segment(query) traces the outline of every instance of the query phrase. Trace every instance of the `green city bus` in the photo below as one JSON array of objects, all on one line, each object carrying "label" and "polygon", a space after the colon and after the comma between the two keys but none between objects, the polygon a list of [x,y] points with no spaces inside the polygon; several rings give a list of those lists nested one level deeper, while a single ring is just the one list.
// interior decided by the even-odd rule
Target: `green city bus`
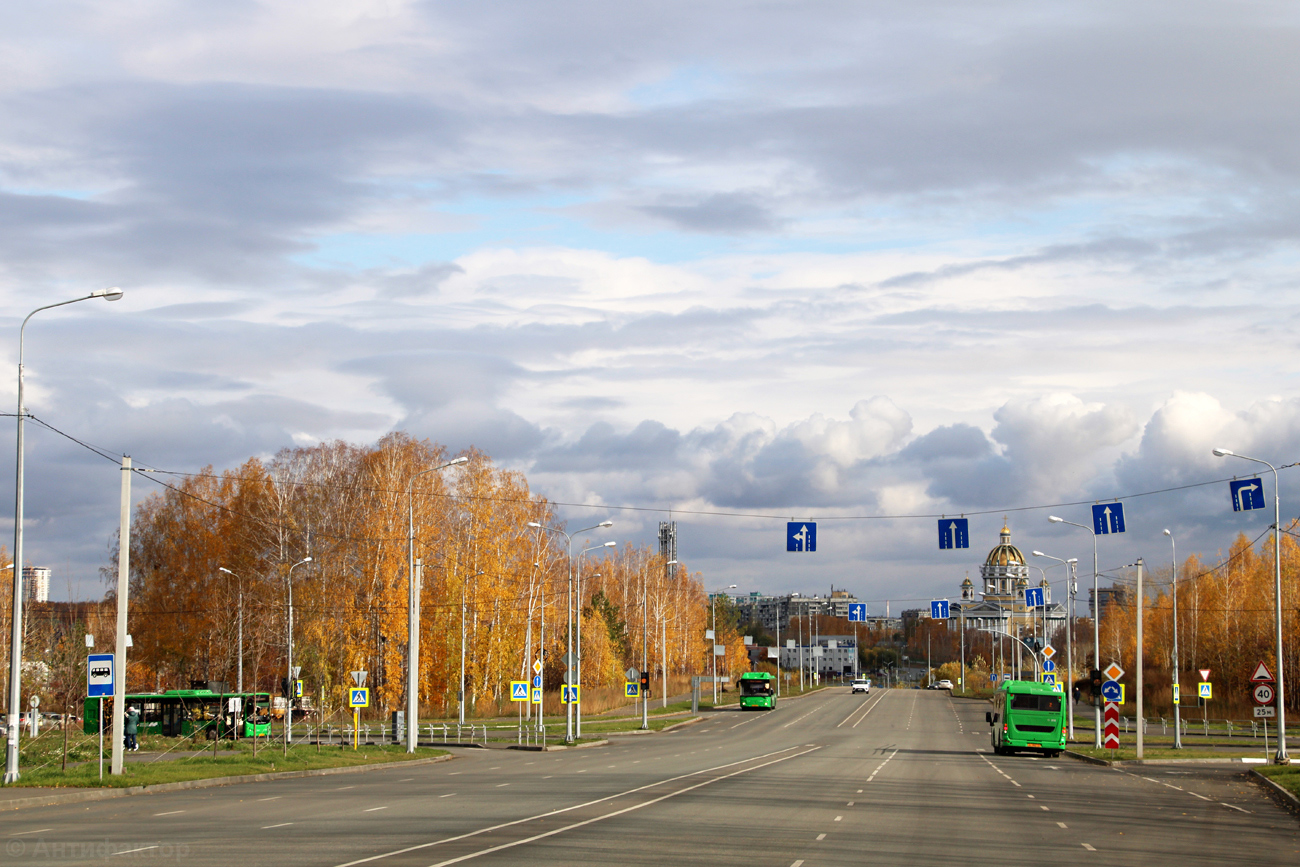
[{"label": "green city bus", "polygon": [[1011,681],[1003,682],[993,697],[994,710],[986,712],[986,720],[991,727],[991,741],[994,752],[999,755],[1008,755],[1020,750],[1035,750],[1052,757],[1059,755],[1066,745],[1067,727],[1063,694],[1050,685],[1031,681]]},{"label": "green city bus", "polygon": [[742,710],[753,708],[762,709],[775,709],[775,694],[774,687],[776,679],[772,674],[765,672],[747,672],[740,675],[739,681],[740,693],[739,703]]},{"label": "green city bus", "polygon": [[[206,738],[267,736],[271,733],[270,716],[271,702],[269,693],[220,693],[205,689],[178,689],[152,694],[129,694],[124,698],[128,707],[134,706],[140,710],[139,733],[187,737],[203,732]],[[96,734],[101,697],[88,697],[84,703],[83,731],[87,734]],[[112,698],[103,698],[104,726],[110,726],[112,717]],[[232,699],[239,699],[240,711],[232,711]]]}]

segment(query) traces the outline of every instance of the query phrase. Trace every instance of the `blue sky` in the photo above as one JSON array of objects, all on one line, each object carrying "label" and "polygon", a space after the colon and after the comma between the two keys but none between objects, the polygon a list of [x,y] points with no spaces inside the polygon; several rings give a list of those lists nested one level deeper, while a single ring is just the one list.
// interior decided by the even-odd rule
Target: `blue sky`
[{"label": "blue sky", "polygon": [[[206,8],[163,0],[120,7],[59,1],[0,13],[0,309],[13,334],[30,309],[110,284],[127,290],[121,303],[45,313],[28,332],[28,407],[57,428],[143,463],[187,472],[334,438],[370,443],[392,429],[490,453],[581,519],[611,511],[619,538],[647,544],[670,509],[681,525],[681,556],[710,583],[757,591],[851,589],[872,600],[951,595],[1009,519],[1022,547],[1081,557],[1088,541],[1046,524],[1051,505],[1140,493],[1247,473],[1208,454],[1218,444],[1284,464],[1298,458],[1296,235],[1300,222],[1300,23],[1292,3],[1099,3],[1073,8],[1022,2],[880,4],[740,2],[617,7],[599,3],[249,2]],[[32,433],[28,467],[28,557],[53,569],[56,596],[97,597],[116,520],[116,470],[49,433]],[[1226,484],[1133,500],[1128,534],[1109,544],[1105,564],[1164,560],[1169,526],[1183,551],[1213,558],[1240,530],[1255,536],[1266,520],[1227,512]],[[938,552],[934,515],[981,511],[968,552]],[[825,520],[817,556],[784,555],[783,515]]]}]

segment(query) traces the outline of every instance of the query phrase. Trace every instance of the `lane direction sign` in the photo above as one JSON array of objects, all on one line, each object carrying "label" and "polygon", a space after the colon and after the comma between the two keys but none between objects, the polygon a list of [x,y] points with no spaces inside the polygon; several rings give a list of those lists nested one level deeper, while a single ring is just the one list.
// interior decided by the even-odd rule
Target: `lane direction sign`
[{"label": "lane direction sign", "polygon": [[968,549],[969,545],[968,519],[962,518],[954,519],[940,519],[938,523],[939,545],[940,550],[959,549]]},{"label": "lane direction sign", "polygon": [[1235,480],[1230,482],[1230,489],[1233,508],[1234,512],[1246,511],[1265,508],[1262,480],[1258,478],[1253,479]]},{"label": "lane direction sign", "polygon": [[1262,661],[1260,661],[1251,677],[1251,682],[1274,682],[1275,679],[1266,664]]},{"label": "lane direction sign", "polygon": [[1116,534],[1125,532],[1125,524],[1123,506],[1120,502],[1097,504],[1092,506],[1094,526],[1094,535]]},{"label": "lane direction sign", "polygon": [[1024,593],[1026,606],[1032,608],[1044,607],[1044,591],[1042,587],[1032,587],[1025,589]]},{"label": "lane direction sign", "polygon": [[529,683],[526,681],[511,681],[511,702],[527,702],[529,699]]},{"label": "lane direction sign", "polygon": [[542,674],[538,674],[533,677],[532,682],[532,688],[541,688],[543,684]]},{"label": "lane direction sign", "polygon": [[950,618],[950,602],[945,599],[941,600],[931,600],[931,618],[946,620]]},{"label": "lane direction sign", "polygon": [[1048,659],[1043,662],[1043,670],[1050,673],[1055,672],[1056,668],[1055,664],[1052,660]]},{"label": "lane direction sign", "polygon": [[815,522],[787,522],[787,552],[805,552],[810,553],[816,551],[816,530],[817,526]]},{"label": "lane direction sign", "polygon": [[1118,682],[1111,680],[1103,683],[1102,688],[1102,696],[1105,701],[1109,703],[1117,703],[1122,701],[1122,691],[1121,686]]},{"label": "lane direction sign", "polygon": [[848,620],[851,622],[865,622],[867,618],[867,605],[864,603],[849,603]]}]

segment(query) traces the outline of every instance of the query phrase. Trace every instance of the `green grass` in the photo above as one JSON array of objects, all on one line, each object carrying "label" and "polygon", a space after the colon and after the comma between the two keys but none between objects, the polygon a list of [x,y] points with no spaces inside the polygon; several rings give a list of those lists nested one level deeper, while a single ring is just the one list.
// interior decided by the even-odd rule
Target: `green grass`
[{"label": "green grass", "polygon": [[[108,759],[106,755],[104,780],[100,782],[98,761],[89,761],[61,771],[58,761],[40,768],[39,763],[20,764],[21,776],[17,785],[39,787],[129,787],[221,777],[390,763],[445,755],[445,750],[421,748],[409,755],[402,746],[363,746],[357,751],[326,746],[318,754],[314,744],[293,745],[286,758],[278,747],[260,748],[255,759],[244,743],[237,750],[225,751],[215,758],[208,752],[201,756],[155,761],[131,761],[124,763],[123,774],[115,776],[107,773]],[[187,757],[193,752],[186,740],[172,755],[183,752]],[[151,745],[142,742],[141,750],[149,750]]]},{"label": "green grass", "polygon": [[[1221,746],[1174,749],[1170,746],[1145,743],[1143,759],[1178,759],[1189,760],[1219,758],[1265,758],[1261,741],[1258,748],[1240,748]],[[1136,746],[1131,740],[1116,750],[1098,749],[1091,746],[1076,743],[1067,745],[1067,749],[1076,753],[1102,759],[1123,761],[1136,759]]]},{"label": "green grass", "polygon": [[1285,788],[1293,794],[1300,797],[1300,765],[1293,764],[1281,766],[1276,765],[1256,767],[1256,771]]}]

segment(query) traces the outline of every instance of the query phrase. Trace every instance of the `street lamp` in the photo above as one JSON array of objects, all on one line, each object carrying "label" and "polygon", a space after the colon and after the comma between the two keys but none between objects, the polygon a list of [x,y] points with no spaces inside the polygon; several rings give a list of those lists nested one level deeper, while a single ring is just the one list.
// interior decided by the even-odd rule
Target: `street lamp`
[{"label": "street lamp", "polygon": [[[14,783],[19,779],[18,758],[18,718],[21,711],[22,629],[22,585],[24,498],[24,423],[26,414],[24,406],[24,351],[25,329],[29,320],[38,312],[94,298],[116,301],[124,295],[121,289],[113,287],[92,291],[87,295],[69,300],[36,308],[23,321],[20,331],[17,388],[16,488],[13,560],[13,585],[9,689],[7,718],[8,730],[4,784]],[[125,678],[125,666],[118,659],[118,676]],[[115,712],[120,714],[122,709],[118,706]]]},{"label": "street lamp", "polygon": [[468,457],[460,456],[446,463],[414,474],[407,482],[408,513],[408,612],[406,732],[407,740],[407,753],[414,753],[418,737],[418,684],[419,662],[419,613],[420,583],[416,576],[414,560],[413,484],[420,476],[452,466],[466,464]]},{"label": "street lamp", "polygon": [[[577,639],[577,681],[578,689],[575,703],[576,724],[575,728],[576,736],[580,738],[582,730],[581,699],[582,671],[583,656],[582,649],[582,603],[583,599],[582,584],[581,557],[589,551],[605,548],[614,547],[618,544],[614,541],[609,541],[599,545],[582,549],[576,559],[576,607],[575,611]],[[600,577],[599,572],[591,577]]]},{"label": "street lamp", "polygon": [[1173,656],[1173,673],[1172,677],[1173,695],[1173,707],[1175,719],[1175,728],[1174,749],[1182,749],[1180,715],[1180,666],[1178,644],[1177,568],[1175,539],[1169,529],[1164,529],[1163,534],[1171,539],[1171,582],[1172,592]]},{"label": "street lamp", "polygon": [[[666,635],[667,613],[667,602],[666,598],[668,589],[665,585],[664,592],[664,598],[659,607],[662,612],[661,623],[661,671],[662,683],[661,687],[663,708],[667,708],[668,688],[667,681],[669,670],[668,662],[669,656],[667,650]],[[676,558],[665,562],[665,582],[669,581],[672,568],[678,565]],[[674,617],[675,623],[680,613]]]},{"label": "street lamp", "polygon": [[[1056,516],[1049,516],[1048,520],[1052,523],[1063,523],[1088,531],[1092,537],[1094,552],[1093,591],[1093,607],[1092,616],[1094,636],[1094,666],[1100,670],[1099,612],[1100,608],[1098,567],[1097,538],[1095,530],[1090,527],[1066,520]],[[1102,734],[1101,705],[1093,698],[1094,714],[1094,749],[1102,749]]]},{"label": "street lamp", "polygon": [[237,644],[238,650],[237,673],[237,691],[242,694],[243,690],[243,606],[242,579],[226,567],[218,567],[218,571],[225,573],[238,580],[238,607]]},{"label": "street lamp", "polygon": [[[574,594],[573,579],[572,535],[596,529],[612,527],[613,521],[607,520],[597,525],[580,530],[573,534],[569,534],[558,528],[547,526],[534,521],[527,522],[526,526],[537,529],[562,535],[566,540],[566,559],[568,563],[568,600],[566,612],[567,628],[566,675],[570,663],[577,663],[573,656],[573,598]],[[573,721],[573,702],[566,704],[566,743],[570,743],[574,740]]]},{"label": "street lamp", "polygon": [[1068,583],[1067,592],[1067,682],[1066,687],[1068,691],[1067,698],[1069,738],[1073,741],[1074,735],[1074,716],[1072,640],[1075,603],[1075,595],[1077,591],[1077,582],[1075,572],[1077,558],[1062,559],[1034,550],[1033,556],[1054,560],[1069,567],[1070,574],[1067,579]]},{"label": "street lamp", "polygon": [[1216,456],[1221,457],[1230,456],[1268,466],[1274,475],[1275,485],[1274,557],[1275,579],[1276,687],[1278,742],[1274,763],[1282,765],[1290,763],[1286,748],[1285,698],[1283,660],[1282,602],[1280,544],[1280,493],[1277,470],[1271,463],[1263,460],[1238,454],[1228,449],[1216,448],[1211,451]]},{"label": "street lamp", "polygon": [[467,635],[466,628],[466,593],[468,581],[486,574],[484,571],[478,571],[474,575],[465,577],[462,581],[461,620],[460,674],[458,700],[458,717],[460,725],[465,722],[465,684]]},{"label": "street lamp", "polygon": [[710,647],[712,666],[713,692],[713,705],[716,710],[718,695],[716,661],[717,657],[716,644],[718,640],[716,626],[716,601],[717,595],[728,590],[738,588],[735,583],[710,593],[713,638],[714,646]]},{"label": "street lamp", "polygon": [[311,556],[306,556],[301,560],[291,565],[288,571],[286,580],[288,605],[287,628],[287,667],[286,690],[286,726],[285,730],[286,746],[291,742],[291,729],[294,692],[293,635],[292,573],[294,568],[313,561]]}]

